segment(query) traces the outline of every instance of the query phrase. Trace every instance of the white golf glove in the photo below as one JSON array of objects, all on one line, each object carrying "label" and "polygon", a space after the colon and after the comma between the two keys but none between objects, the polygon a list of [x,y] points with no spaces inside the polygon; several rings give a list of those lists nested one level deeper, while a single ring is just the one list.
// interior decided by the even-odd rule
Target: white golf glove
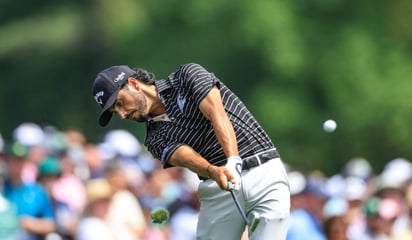
[{"label": "white golf glove", "polygon": [[239,188],[240,190],[241,182],[241,176],[240,176],[242,169],[242,159],[238,156],[230,156],[232,157],[228,157],[226,165],[225,165],[234,177],[236,182],[235,186],[234,184],[234,189],[238,190]]}]

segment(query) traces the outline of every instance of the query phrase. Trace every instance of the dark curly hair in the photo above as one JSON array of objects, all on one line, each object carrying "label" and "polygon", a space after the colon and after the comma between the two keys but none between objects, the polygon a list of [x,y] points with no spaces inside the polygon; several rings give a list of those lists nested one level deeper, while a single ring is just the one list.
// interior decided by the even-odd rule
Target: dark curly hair
[{"label": "dark curly hair", "polygon": [[149,85],[153,85],[155,80],[156,80],[155,76],[153,73],[141,68],[136,68],[135,70],[136,72],[132,77],[137,79],[143,83]]}]

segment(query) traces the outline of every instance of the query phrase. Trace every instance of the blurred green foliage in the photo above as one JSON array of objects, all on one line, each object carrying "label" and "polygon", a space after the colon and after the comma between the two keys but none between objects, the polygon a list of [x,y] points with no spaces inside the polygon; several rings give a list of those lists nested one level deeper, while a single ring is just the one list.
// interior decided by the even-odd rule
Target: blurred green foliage
[{"label": "blurred green foliage", "polygon": [[[188,62],[198,62],[214,73],[240,96],[273,139],[286,163],[294,167],[323,170],[327,175],[336,172],[351,158],[360,156],[370,160],[377,172],[388,161],[397,157],[411,158],[412,105],[407,97],[412,94],[412,13],[412,2],[405,0],[394,1],[316,0],[309,1],[289,0],[222,1],[216,0],[203,1],[179,0],[160,1],[138,0],[91,0],[87,1],[49,0],[38,1],[28,0],[18,1],[2,0],[0,4],[0,105],[1,112],[0,131],[7,139],[17,125],[24,122],[33,122],[42,126],[53,125],[62,130],[72,128],[84,131],[89,141],[97,141],[107,129],[127,128],[143,140],[144,126],[116,120],[106,129],[100,128],[96,121],[99,110],[91,95],[91,84],[98,71],[111,65],[126,64],[132,67],[142,67],[154,72],[158,78],[164,78],[180,64]],[[332,134],[322,131],[322,122],[329,118],[336,120],[339,127]]]}]

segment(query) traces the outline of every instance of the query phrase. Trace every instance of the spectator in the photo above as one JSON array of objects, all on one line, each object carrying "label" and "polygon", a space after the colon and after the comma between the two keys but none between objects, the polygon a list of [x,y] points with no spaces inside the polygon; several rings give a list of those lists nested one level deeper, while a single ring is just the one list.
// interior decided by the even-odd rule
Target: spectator
[{"label": "spectator", "polygon": [[406,199],[408,204],[408,211],[407,211],[409,218],[408,228],[404,230],[399,232],[400,233],[395,234],[392,240],[403,240],[412,239],[412,184],[410,184],[407,189],[406,195]]},{"label": "spectator", "polygon": [[37,166],[40,161],[47,155],[47,150],[44,145],[46,141],[46,135],[42,128],[38,125],[30,122],[26,122],[19,125],[14,129],[13,134],[13,140],[22,144],[27,147],[28,151],[26,157],[24,167],[22,171],[22,180],[27,183],[34,183],[36,180],[38,172]]},{"label": "spectator", "polygon": [[[60,160],[67,160],[62,162],[63,166],[63,172],[66,172],[76,176],[79,180],[86,180],[89,178],[90,174],[85,157],[85,147],[87,143],[85,137],[81,131],[71,129],[64,131],[66,142],[66,150]],[[84,208],[85,200],[85,196],[83,193],[84,198],[81,202]]]},{"label": "spectator", "polygon": [[4,188],[3,190],[5,198],[16,204],[19,218],[22,236],[18,238],[27,240],[40,239],[46,235],[55,231],[54,217],[52,205],[45,189],[40,185],[36,183],[25,183],[22,179],[22,173],[28,151],[27,147],[16,142],[6,148],[7,150],[5,159],[8,174],[4,183]]},{"label": "spectator", "polygon": [[3,156],[2,149],[0,149],[0,239],[5,240],[14,240],[17,238],[17,234],[19,229],[19,224],[17,214],[17,210],[14,204],[3,197],[2,192],[3,182],[5,173],[5,169],[4,169],[2,160]]},{"label": "spectator", "polygon": [[101,152],[96,144],[95,144],[90,143],[85,145],[84,150],[85,156],[85,160],[89,170],[90,177],[91,179],[98,178],[102,178],[104,175],[104,171],[105,163],[102,157],[102,156]]},{"label": "spectator", "polygon": [[177,208],[172,216],[170,220],[170,231],[171,239],[187,240],[191,240],[195,239],[196,235],[196,229],[199,212],[200,205],[197,196],[197,192],[190,192],[190,196],[186,199],[181,199],[173,204]]},{"label": "spectator", "polygon": [[344,218],[343,216],[334,216],[325,220],[324,226],[324,230],[326,237],[327,240],[348,240],[347,233],[347,223]]},{"label": "spectator", "polygon": [[106,169],[105,174],[107,181],[111,186],[114,194],[111,200],[107,216],[107,220],[114,230],[115,238],[121,240],[135,240],[142,239],[146,225],[142,209],[138,201],[137,197],[133,195],[129,188],[128,180],[124,170],[117,160],[112,160]]},{"label": "spectator", "polygon": [[360,240],[389,240],[392,235],[392,230],[397,217],[399,214],[400,207],[398,203],[391,199],[383,199],[377,196],[373,196],[366,201],[364,206],[364,210],[366,214],[366,230],[363,236],[358,238]]},{"label": "spectator", "polygon": [[368,189],[367,182],[362,178],[354,176],[348,176],[345,180],[345,191],[344,196],[348,203],[348,207],[345,214],[345,218],[347,222],[348,226],[348,238],[352,240],[356,240],[360,238],[365,230],[366,226],[366,218],[365,214],[363,210],[363,205],[368,196]]},{"label": "spectator", "polygon": [[396,202],[400,208],[399,214],[395,220],[392,230],[392,234],[396,234],[407,229],[409,216],[408,215],[408,205],[406,199],[406,190],[408,186],[411,182],[412,176],[412,165],[410,161],[406,159],[402,158],[395,158],[387,163],[381,173],[377,179],[377,183],[375,191],[377,195],[383,199],[390,199]]},{"label": "spectator", "polygon": [[[169,209],[171,217],[170,220],[170,233],[171,239],[187,240],[191,240],[196,238],[196,230],[200,208],[200,204],[197,195],[197,189],[199,182],[198,178],[190,170],[183,168],[173,168],[167,170],[171,172],[175,179],[178,184],[176,184],[181,190],[175,192],[179,192],[178,198],[171,204],[169,204]],[[247,234],[244,236],[247,237]]]},{"label": "spectator", "polygon": [[84,217],[80,221],[76,233],[76,240],[115,240],[112,230],[109,225],[105,219],[107,215],[112,195],[112,190],[109,184],[106,179],[97,178],[90,181],[86,183],[86,190],[88,202],[85,211]]},{"label": "spectator", "polygon": [[62,168],[59,159],[53,156],[48,156],[39,163],[38,170],[39,175],[38,178],[38,182],[45,187],[48,193],[52,203],[56,221],[56,232],[60,237],[61,239],[68,240],[73,239],[76,226],[77,222],[78,214],[72,209],[68,205],[68,204],[57,199],[52,192],[54,185],[58,182],[62,172]]},{"label": "spectator", "polygon": [[150,213],[154,210],[161,208],[167,208],[167,198],[164,197],[164,191],[171,182],[172,178],[169,171],[164,171],[159,164],[157,168],[146,176],[147,180],[140,190],[138,194],[139,199],[142,205],[144,215],[146,220],[147,226],[144,239],[153,240],[151,239],[162,240],[166,240],[170,238],[169,227],[167,224],[153,224],[150,218]]},{"label": "spectator", "polygon": [[303,239],[310,240],[326,240],[323,230],[323,208],[329,196],[324,191],[324,177],[316,175],[311,175],[306,177],[305,181],[306,183],[303,191],[294,194],[294,203],[292,203],[293,209],[291,213],[291,221],[287,236],[287,240],[299,240]]},{"label": "spectator", "polygon": [[86,203],[87,199],[84,185],[80,177],[75,174],[75,170],[76,166],[73,160],[68,151],[62,153],[59,157],[60,162],[62,171],[60,177],[54,185],[52,191],[55,198],[59,201],[65,203],[74,211],[78,214],[81,214],[84,210]]}]

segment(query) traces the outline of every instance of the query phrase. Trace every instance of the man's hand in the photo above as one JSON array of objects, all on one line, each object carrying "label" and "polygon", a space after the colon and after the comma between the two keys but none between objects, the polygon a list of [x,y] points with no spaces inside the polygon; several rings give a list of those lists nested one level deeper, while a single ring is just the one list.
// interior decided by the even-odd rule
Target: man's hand
[{"label": "man's hand", "polygon": [[225,190],[229,190],[228,187],[228,181],[230,181],[233,185],[235,189],[239,189],[241,185],[241,181],[240,174],[242,166],[242,160],[238,157],[229,157],[226,165],[224,166],[216,166],[210,165],[207,169],[208,174],[211,179],[215,180],[221,189]]},{"label": "man's hand", "polygon": [[240,176],[242,169],[242,159],[238,156],[232,156],[227,159],[226,167],[230,172],[232,174],[232,178],[228,178],[228,181],[232,182],[234,189],[238,190],[240,188],[241,184],[241,176]]}]

